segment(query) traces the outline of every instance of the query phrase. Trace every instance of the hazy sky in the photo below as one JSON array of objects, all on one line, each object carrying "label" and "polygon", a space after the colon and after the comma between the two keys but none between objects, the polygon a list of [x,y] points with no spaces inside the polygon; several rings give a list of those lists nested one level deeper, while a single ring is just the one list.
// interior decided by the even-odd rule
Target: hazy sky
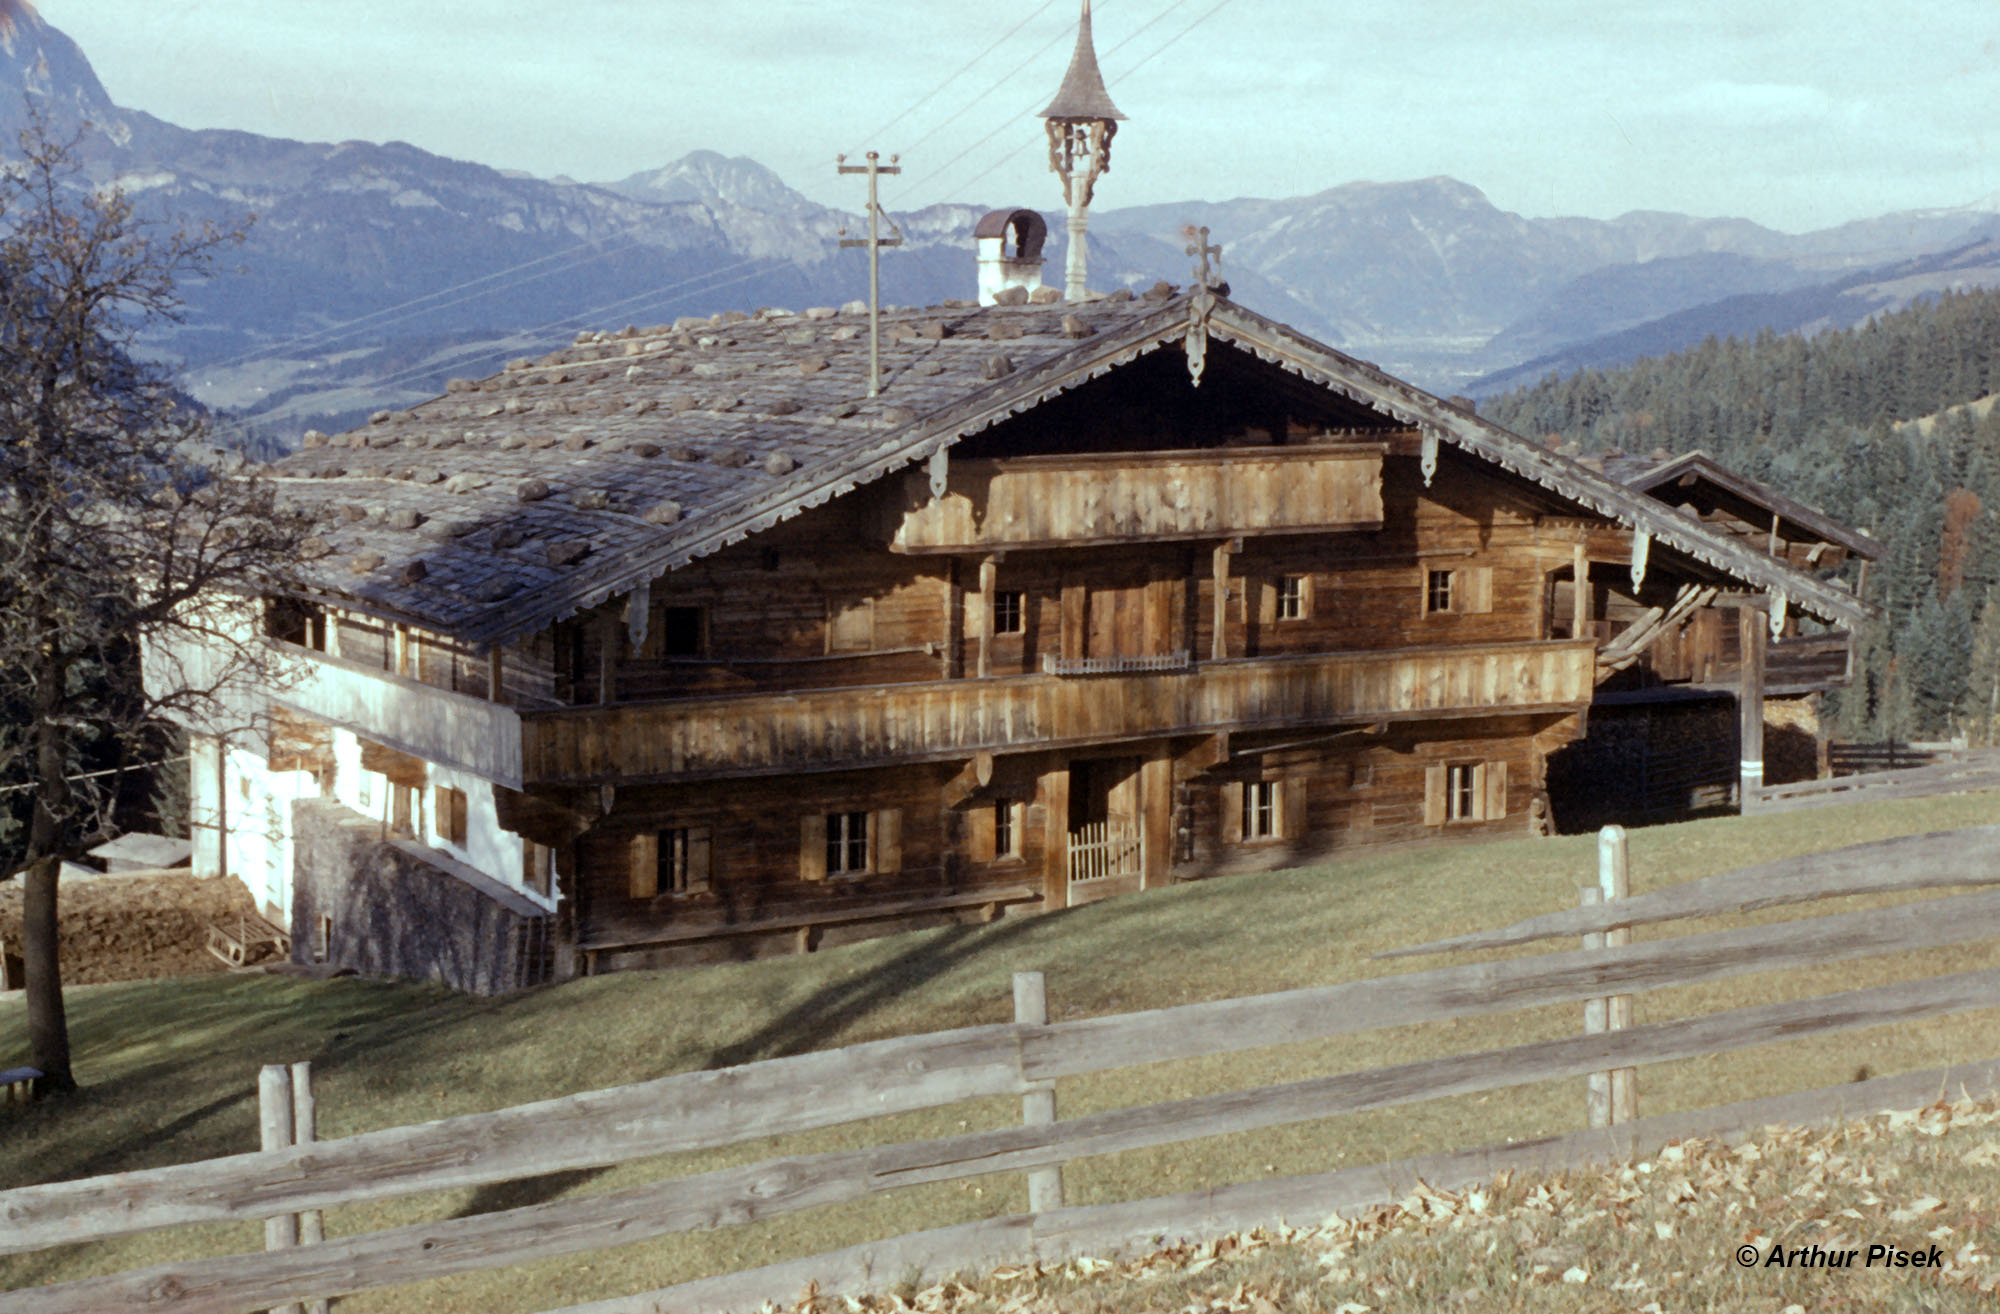
[{"label": "hazy sky", "polygon": [[[1309,193],[1346,182],[1454,175],[1522,214],[1608,217],[1638,208],[1743,216],[1793,232],[1895,209],[1963,205],[2000,193],[2000,3],[1980,0],[1219,0],[1095,0],[1097,44],[1115,101],[1126,115],[1099,205]],[[189,127],[224,127],[311,139],[396,139],[485,164],[595,181],[616,179],[702,148],[755,157],[811,197],[857,209],[858,183],[834,177],[834,154],[871,147],[904,153],[905,172],[884,197],[896,209],[945,200],[1058,205],[1035,119],[1058,83],[1069,53],[1078,0],[567,0],[37,0],[44,17],[78,41],[116,101]]]}]

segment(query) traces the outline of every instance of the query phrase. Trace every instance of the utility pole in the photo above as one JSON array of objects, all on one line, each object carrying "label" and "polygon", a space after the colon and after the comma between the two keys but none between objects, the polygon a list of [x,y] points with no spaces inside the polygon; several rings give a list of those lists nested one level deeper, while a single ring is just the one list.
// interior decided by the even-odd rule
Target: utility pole
[{"label": "utility pole", "polygon": [[866,165],[847,166],[845,154],[836,156],[838,174],[866,174],[868,179],[868,210],[869,236],[865,239],[841,239],[839,245],[843,248],[866,246],[869,251],[869,288],[870,344],[868,395],[872,399],[880,392],[880,332],[879,255],[881,247],[903,245],[903,238],[891,219],[890,226],[897,232],[894,238],[886,239],[879,237],[879,224],[883,215],[878,202],[877,179],[882,174],[899,174],[898,155],[890,155],[890,165],[880,165],[878,152],[870,151],[866,153]]}]

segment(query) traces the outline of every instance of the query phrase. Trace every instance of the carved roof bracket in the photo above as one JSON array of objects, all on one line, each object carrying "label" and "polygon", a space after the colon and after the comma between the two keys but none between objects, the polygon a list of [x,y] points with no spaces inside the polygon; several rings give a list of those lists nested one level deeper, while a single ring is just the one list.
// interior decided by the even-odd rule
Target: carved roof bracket
[{"label": "carved roof bracket", "polygon": [[1185,339],[1185,346],[1192,385],[1198,388],[1201,383],[1205,367],[1209,315],[1213,308],[1215,298],[1203,288],[1189,299],[1189,321]]},{"label": "carved roof bracket", "polygon": [[941,499],[945,494],[947,487],[948,463],[948,448],[946,444],[940,443],[933,451],[928,462],[929,491],[933,500]]},{"label": "carved roof bracket", "polygon": [[1632,540],[1630,570],[1632,586],[1636,594],[1642,585],[1646,571],[1651,539],[1651,533],[1643,528],[1635,528]]},{"label": "carved roof bracket", "polygon": [[634,656],[639,654],[647,637],[650,617],[650,580],[643,579],[630,590],[627,596],[625,623]]},{"label": "carved roof bracket", "polygon": [[1439,454],[1439,435],[1436,429],[1429,426],[1423,426],[1421,430],[1420,469],[1425,487],[1430,487],[1438,466]]},{"label": "carved roof bracket", "polygon": [[1769,611],[1770,636],[1774,641],[1781,636],[1786,620],[1788,601],[1786,594],[1781,591],[1776,591],[1771,596]]}]

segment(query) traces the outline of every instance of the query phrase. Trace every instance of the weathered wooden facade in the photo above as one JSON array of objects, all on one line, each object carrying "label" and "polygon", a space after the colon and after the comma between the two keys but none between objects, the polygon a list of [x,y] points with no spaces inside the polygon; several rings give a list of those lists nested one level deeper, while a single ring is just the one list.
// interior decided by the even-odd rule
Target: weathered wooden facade
[{"label": "weathered wooden facade", "polygon": [[[587,339],[302,451],[277,467],[297,496],[329,510],[315,595],[267,601],[268,640],[297,659],[298,678],[249,694],[269,712],[265,732],[196,755],[205,869],[238,872],[292,927],[300,955],[384,967],[379,939],[428,946],[389,968],[494,988],[496,945],[521,945],[516,985],[549,973],[796,951],[890,929],[1061,908],[1123,892],[1385,844],[1459,839],[1547,827],[1547,757],[1584,734],[1599,691],[1636,667],[1669,680],[1713,614],[1760,652],[1772,609],[1837,627],[1861,614],[1853,593],[1799,561],[1532,444],[1198,286],[1064,304],[952,305],[884,316],[882,395],[865,397],[866,317],[829,311],[731,316]],[[369,866],[366,846],[326,810],[372,819],[398,870],[420,861],[542,926],[486,918],[476,947],[402,934],[391,883],[357,878],[344,905],[336,868]],[[305,806],[315,834],[340,834],[339,858],[294,852]],[[308,867],[313,897],[294,904],[291,869]],[[476,982],[451,965],[455,952],[481,962]]]}]

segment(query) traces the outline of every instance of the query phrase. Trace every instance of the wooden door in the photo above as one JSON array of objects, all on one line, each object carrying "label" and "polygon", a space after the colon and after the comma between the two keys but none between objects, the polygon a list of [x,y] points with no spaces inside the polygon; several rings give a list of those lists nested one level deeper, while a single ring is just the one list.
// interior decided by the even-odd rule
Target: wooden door
[{"label": "wooden door", "polygon": [[1087,589],[1085,655],[1091,658],[1139,657],[1166,654],[1174,649],[1174,602],[1178,581],[1168,575],[1131,575],[1110,582],[1094,583]]}]

